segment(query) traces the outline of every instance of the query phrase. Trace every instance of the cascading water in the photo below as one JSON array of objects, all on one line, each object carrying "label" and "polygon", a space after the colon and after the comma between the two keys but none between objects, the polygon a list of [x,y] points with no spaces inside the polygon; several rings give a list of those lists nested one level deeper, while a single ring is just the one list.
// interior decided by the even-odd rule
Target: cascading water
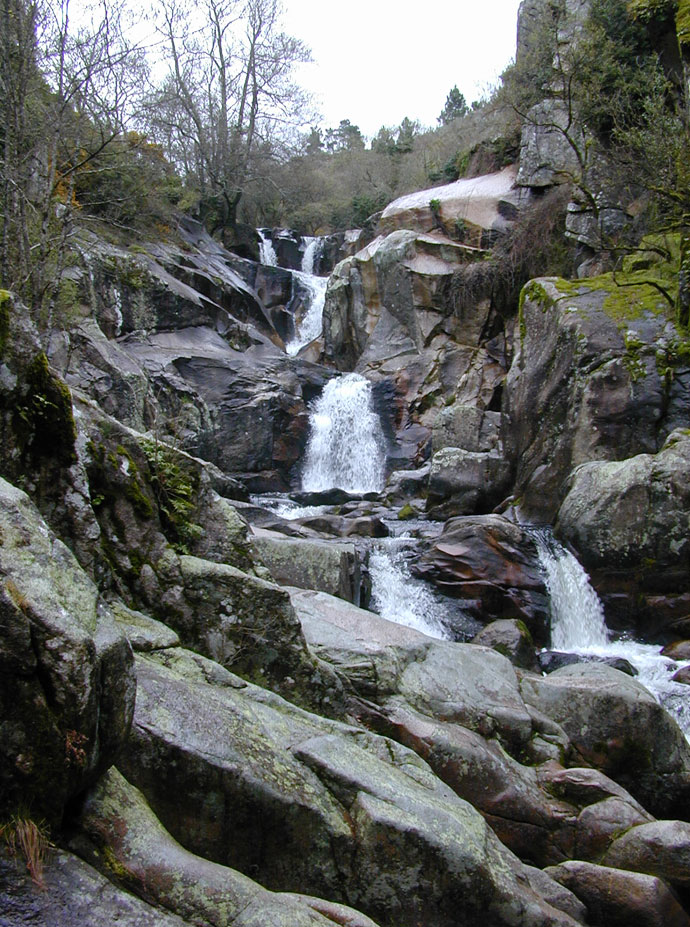
[{"label": "cascading water", "polygon": [[544,572],[546,585],[550,598],[552,612],[551,645],[557,651],[576,651],[582,648],[607,647],[608,637],[602,605],[585,572],[575,557],[558,543],[549,531],[542,529],[534,531],[541,566]]},{"label": "cascading water", "polygon": [[328,279],[311,275],[298,271],[292,271],[294,281],[295,277],[299,282],[302,293],[303,302],[308,307],[300,323],[296,325],[294,338],[286,344],[286,350],[289,355],[296,355],[303,347],[321,334],[326,291]]},{"label": "cascading water", "polygon": [[683,663],[674,661],[661,655],[658,647],[624,639],[612,641],[605,624],[603,608],[584,570],[575,557],[558,543],[548,529],[532,529],[551,604],[551,644],[554,649],[588,656],[619,657],[628,661],[638,672],[637,678],[676,719],[690,741],[690,701],[687,695],[687,686],[672,681],[671,676]]},{"label": "cascading water", "polygon": [[310,419],[310,435],[306,452],[301,488],[306,491],[324,491],[336,487],[355,494],[380,491],[384,485],[385,471],[385,440],[379,418],[373,407],[371,383],[359,374],[349,373],[328,383],[312,407]]},{"label": "cascading water", "polygon": [[278,266],[278,261],[275,249],[271,239],[267,237],[264,229],[256,229],[259,236],[259,250],[260,262],[265,265],[274,267]]},{"label": "cascading water", "polygon": [[395,538],[380,542],[371,552],[369,558],[369,568],[372,584],[370,607],[383,618],[414,629],[437,639],[452,639],[443,622],[444,610],[424,582],[413,577],[410,572],[405,559],[403,546],[406,539]]},{"label": "cascading water", "polygon": [[303,301],[307,308],[302,320],[295,328],[295,336],[286,346],[287,354],[296,355],[303,347],[321,334],[323,315],[328,278],[315,275],[314,271],[323,243],[323,239],[318,237],[305,237],[300,271],[293,271],[293,281],[297,282],[302,296]]},{"label": "cascading water", "polygon": [[323,244],[323,239],[319,237],[304,237],[303,240],[305,246],[302,257],[301,270],[304,274],[315,276],[315,268],[317,259],[320,255]]}]

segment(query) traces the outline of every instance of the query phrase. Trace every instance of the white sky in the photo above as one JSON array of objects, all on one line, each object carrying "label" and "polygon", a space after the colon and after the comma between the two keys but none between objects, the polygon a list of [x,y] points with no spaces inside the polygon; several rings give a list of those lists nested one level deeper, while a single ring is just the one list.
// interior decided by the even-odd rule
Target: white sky
[{"label": "white sky", "polygon": [[299,68],[297,81],[313,94],[323,115],[321,126],[336,128],[341,119],[348,119],[370,138],[383,124],[394,128],[407,116],[433,128],[450,89],[456,84],[469,103],[481,97],[515,55],[518,0],[343,0],[339,3],[318,0],[284,0],[284,30],[310,46],[314,63]]}]

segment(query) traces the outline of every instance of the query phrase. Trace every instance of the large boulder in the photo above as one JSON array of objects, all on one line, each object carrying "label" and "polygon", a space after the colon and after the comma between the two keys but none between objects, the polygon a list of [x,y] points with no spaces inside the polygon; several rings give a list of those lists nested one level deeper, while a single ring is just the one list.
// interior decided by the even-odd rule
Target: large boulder
[{"label": "large boulder", "polygon": [[690,746],[675,721],[643,686],[634,679],[604,664],[586,663],[564,667],[545,677],[527,676],[521,681],[524,698],[562,726],[570,739],[573,752],[587,764],[595,766],[620,783],[651,812],[657,816],[686,815],[690,794]]},{"label": "large boulder", "polygon": [[604,860],[607,865],[655,875],[677,888],[686,891],[690,888],[690,824],[683,821],[655,821],[641,823],[625,832],[610,846]]},{"label": "large boulder", "polygon": [[4,632],[0,646],[0,804],[3,817],[25,810],[54,824],[60,823],[66,804],[113,763],[127,738],[134,708],[135,684],[131,648],[93,584],[79,566],[73,554],[51,533],[26,494],[0,479],[0,610]]},{"label": "large boulder", "polygon": [[477,812],[434,776],[428,766],[413,752],[388,739],[304,712],[270,693],[247,684],[211,662],[189,652],[169,650],[161,654],[138,658],[139,693],[130,747],[123,763],[128,778],[142,791],[162,822],[188,850],[245,872],[251,871],[268,889],[314,893],[333,901],[349,904],[389,925],[421,919],[431,927],[450,924],[460,916],[468,924],[481,924],[488,914],[496,925],[571,925],[573,920],[547,904],[529,888],[520,862],[501,845]]},{"label": "large boulder", "polygon": [[275,582],[280,584],[320,590],[341,597],[359,606],[362,582],[360,555],[353,543],[295,538],[288,538],[255,529],[253,542],[259,554],[269,570]]},{"label": "large boulder", "polygon": [[657,295],[650,287],[618,288],[613,280],[606,277],[574,283],[553,279],[532,280],[522,291],[515,354],[503,391],[504,441],[509,459],[515,468],[515,491],[526,519],[552,522],[560,503],[566,480],[573,468],[591,460],[621,460],[642,453],[656,453],[672,430],[687,423],[690,374],[681,348],[685,338],[657,305]]},{"label": "large boulder", "polygon": [[618,594],[625,592],[636,602],[634,619],[641,630],[658,634],[679,621],[674,605],[682,602],[690,589],[690,436],[687,431],[675,430],[658,453],[639,455],[626,460],[611,462],[592,461],[576,468],[567,483],[567,494],[558,512],[557,533],[575,548],[601,593],[610,595],[614,608]]},{"label": "large boulder", "polygon": [[[90,793],[75,824],[72,843],[76,850],[110,879],[138,895],[154,907],[148,924],[159,924],[154,912],[161,909],[171,912],[169,920],[160,918],[161,927],[176,924],[207,924],[218,927],[231,923],[240,927],[260,927],[269,923],[278,927],[326,927],[334,921],[358,927],[377,927],[370,919],[343,906],[303,895],[272,893],[241,873],[193,854],[175,841],[156,818],[141,794],[116,770],[111,770]],[[119,909],[113,904],[111,916]]]},{"label": "large boulder", "polygon": [[629,927],[634,924],[640,927],[689,927],[690,917],[683,909],[678,899],[663,881],[652,876],[629,872],[577,860],[572,860],[547,869],[547,874],[574,893],[586,906],[591,922],[612,927]]},{"label": "large boulder", "polygon": [[508,485],[510,469],[500,449],[477,452],[458,447],[446,447],[433,454],[429,475],[426,508],[430,517],[438,519],[490,511],[504,498]]},{"label": "large boulder", "polygon": [[[561,725],[540,711],[532,696],[522,703],[516,675],[504,658],[481,647],[432,640],[412,629],[397,625],[321,593],[292,590],[291,594],[310,647],[346,678],[355,695],[349,711],[369,727],[415,750],[452,789],[479,810],[501,840],[524,860],[543,866],[578,856],[596,861],[625,830],[654,820],[624,787],[594,768],[564,768],[562,762],[582,760]],[[620,713],[602,711],[600,702],[593,698],[594,711],[601,713],[599,736],[613,742],[621,727]]]},{"label": "large boulder", "polygon": [[519,526],[498,515],[479,516],[451,518],[444,526],[441,536],[433,541],[412,567],[415,574],[434,583],[440,590],[461,600],[464,609],[483,624],[499,619],[522,619],[537,642],[545,645],[548,639],[549,617],[548,600],[533,538]]},{"label": "large boulder", "polygon": [[520,199],[515,189],[516,170],[514,166],[508,166],[499,172],[479,177],[461,179],[447,185],[424,190],[403,196],[390,203],[382,212],[378,227],[381,233],[386,234],[400,229],[413,230],[417,232],[428,233],[440,228],[446,234],[461,238],[479,247],[492,237],[485,233],[506,231],[516,216]]}]

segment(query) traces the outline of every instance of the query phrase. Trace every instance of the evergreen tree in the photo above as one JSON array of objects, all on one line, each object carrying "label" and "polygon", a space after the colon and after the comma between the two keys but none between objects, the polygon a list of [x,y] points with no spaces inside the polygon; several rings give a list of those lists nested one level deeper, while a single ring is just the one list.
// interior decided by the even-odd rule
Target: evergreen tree
[{"label": "evergreen tree", "polygon": [[446,125],[456,119],[465,116],[469,111],[465,98],[456,85],[450,91],[448,95],[443,109],[438,118],[439,125]]}]

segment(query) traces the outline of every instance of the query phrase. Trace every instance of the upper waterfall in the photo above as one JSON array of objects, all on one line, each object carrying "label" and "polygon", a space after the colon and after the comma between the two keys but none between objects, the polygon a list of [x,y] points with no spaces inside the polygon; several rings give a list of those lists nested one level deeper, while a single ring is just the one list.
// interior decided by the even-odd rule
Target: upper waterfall
[{"label": "upper waterfall", "polygon": [[259,236],[259,250],[260,262],[265,265],[274,267],[278,266],[278,260],[274,245],[270,238],[266,236],[264,229],[256,229]]},{"label": "upper waterfall", "polygon": [[350,373],[329,382],[311,408],[310,433],[302,480],[302,488],[306,491],[323,491],[336,487],[352,493],[378,492],[383,488],[385,476],[385,440],[379,417],[373,408],[371,383],[359,374]]}]

